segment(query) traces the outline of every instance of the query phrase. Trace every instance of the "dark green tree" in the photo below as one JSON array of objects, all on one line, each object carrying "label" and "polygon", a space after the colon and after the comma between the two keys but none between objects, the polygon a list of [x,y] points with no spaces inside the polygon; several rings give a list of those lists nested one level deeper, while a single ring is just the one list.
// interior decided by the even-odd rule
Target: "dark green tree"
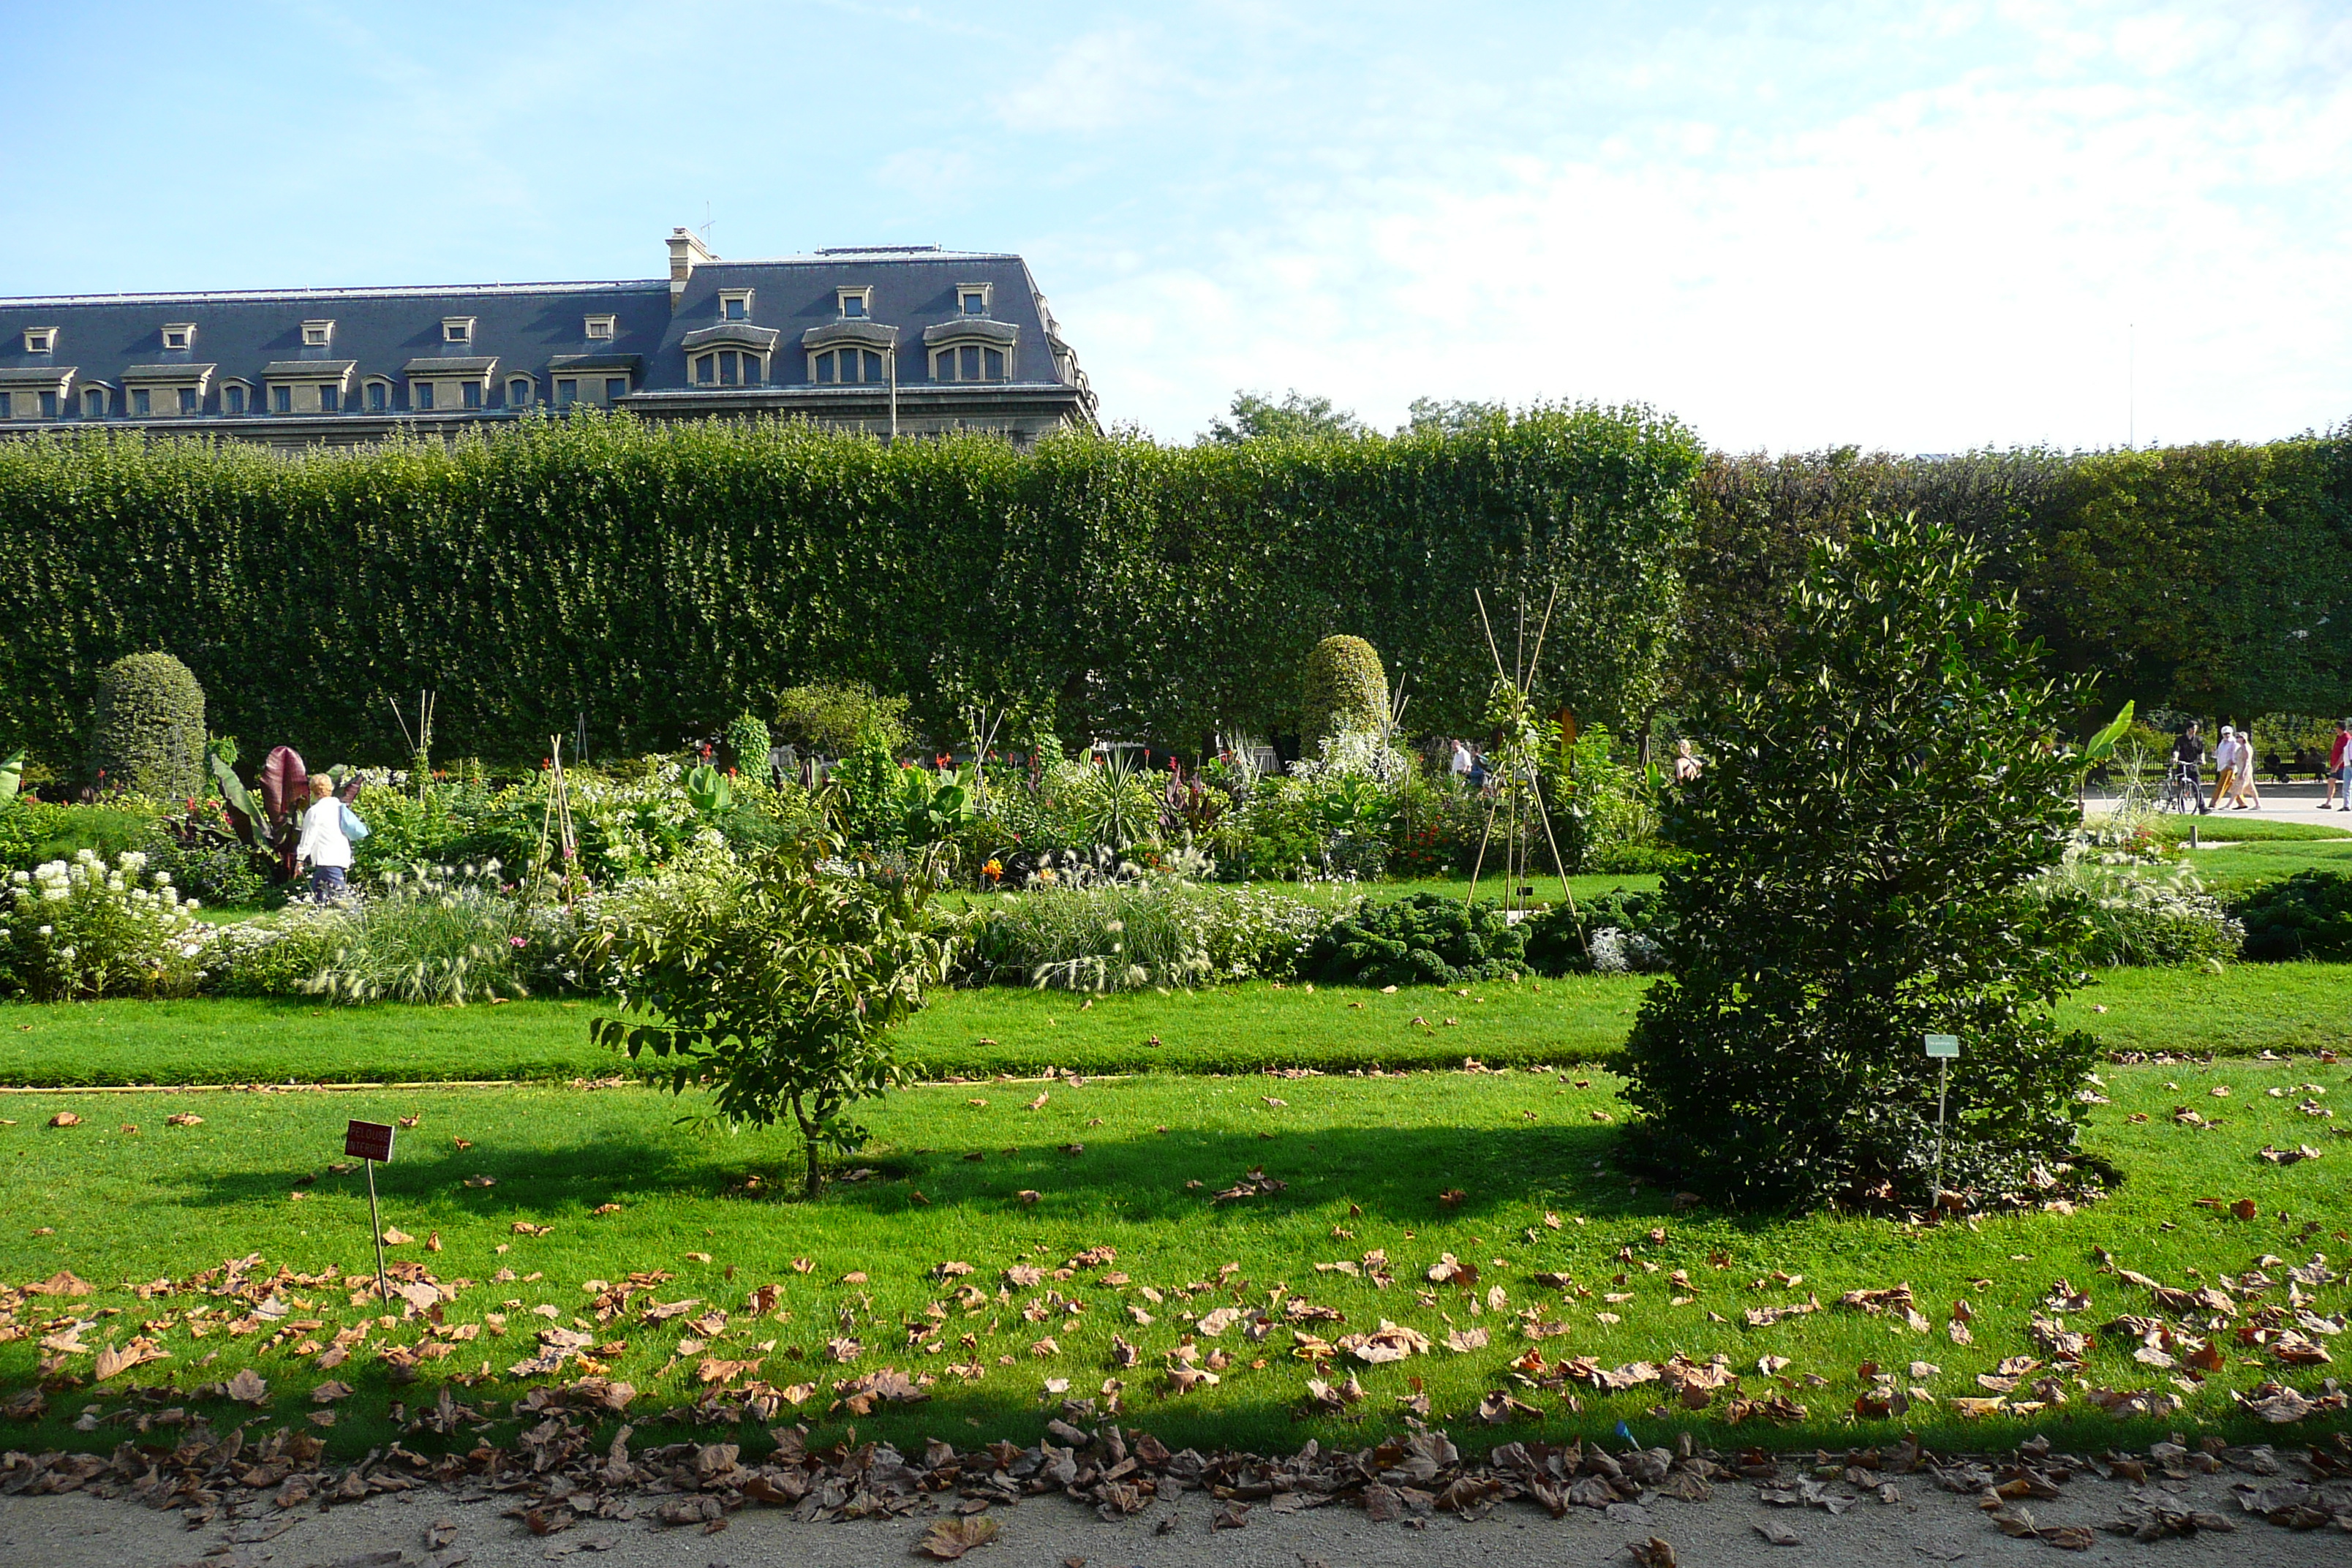
[{"label": "dark green tree", "polygon": [[1245,391],[1236,393],[1230,408],[1230,416],[1212,421],[1206,439],[1221,444],[1236,445],[1257,438],[1287,439],[1354,438],[1372,433],[1352,410],[1336,408],[1329,398],[1304,395],[1293,388],[1278,404],[1267,397]]},{"label": "dark green tree", "polygon": [[1707,770],[1669,809],[1669,837],[1694,858],[1664,879],[1673,969],[1648,993],[1629,1043],[1632,1155],[1682,1186],[1738,1206],[1932,1201],[1937,1071],[1922,1048],[1927,1032],[1959,1036],[1943,1148],[1943,1185],[1988,1196],[2027,1188],[2074,1150],[2077,1090],[2094,1056],[2091,1037],[2054,1028],[2050,1005],[2080,981],[2081,918],[2032,898],[2026,883],[2059,858],[2080,816],[2074,791],[2083,761],[2052,743],[2078,693],[2037,673],[2038,647],[2020,639],[2014,604],[1974,586],[1978,554],[1953,529],[1913,517],[1863,519],[1847,541],[1819,545],[1795,593],[1786,640],[1774,655],[1702,697],[1695,722]]},{"label": "dark green tree", "polygon": [[175,657],[161,651],[132,654],[108,666],[99,679],[92,745],[92,768],[107,784],[164,801],[200,795],[204,790],[206,739],[205,692],[188,668]]}]

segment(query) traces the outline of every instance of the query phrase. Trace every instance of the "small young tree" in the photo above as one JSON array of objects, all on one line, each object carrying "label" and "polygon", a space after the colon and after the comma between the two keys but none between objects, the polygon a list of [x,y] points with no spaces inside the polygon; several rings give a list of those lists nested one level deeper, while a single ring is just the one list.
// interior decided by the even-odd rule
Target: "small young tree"
[{"label": "small young tree", "polygon": [[1633,1156],[1684,1186],[1743,1207],[1852,1200],[1932,1202],[1938,1066],[1923,1054],[1926,1033],[1958,1035],[1941,1161],[1945,1187],[2017,1192],[2074,1148],[2078,1089],[2094,1056],[2089,1036],[2054,1030],[2049,1005],[2079,982],[2080,919],[2025,894],[2028,880],[2058,859],[2080,816],[2075,790],[2083,763],[2053,740],[2079,694],[2042,679],[2008,598],[1980,596],[1971,579],[1979,555],[1951,530],[1913,519],[1868,519],[1849,542],[1819,547],[1794,599],[1787,650],[1702,700],[1696,719],[1707,771],[1669,807],[1671,839],[1694,858],[1664,882],[1673,927],[1672,970],[1647,994],[1629,1043]]},{"label": "small young tree", "polygon": [[820,1190],[823,1151],[856,1149],[867,1134],[847,1117],[854,1106],[905,1081],[887,1033],[922,1005],[927,989],[944,983],[952,946],[927,903],[930,879],[912,878],[894,888],[828,868],[837,842],[764,850],[747,866],[678,872],[631,896],[587,941],[589,959],[615,965],[623,1016],[593,1020],[592,1037],[639,1062],[645,1077],[677,1094],[706,1086],[713,1099],[709,1121],[761,1128],[790,1119],[805,1141],[807,1192]]}]

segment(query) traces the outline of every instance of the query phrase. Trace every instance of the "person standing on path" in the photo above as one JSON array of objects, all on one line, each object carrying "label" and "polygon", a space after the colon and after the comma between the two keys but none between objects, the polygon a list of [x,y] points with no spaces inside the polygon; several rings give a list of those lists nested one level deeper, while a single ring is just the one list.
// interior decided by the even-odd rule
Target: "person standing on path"
[{"label": "person standing on path", "polygon": [[352,862],[352,848],[341,825],[341,803],[334,798],[331,780],[323,774],[312,774],[310,779],[311,800],[304,813],[297,849],[297,865],[307,862],[310,867],[314,901],[321,907],[339,900],[345,888],[346,874]]},{"label": "person standing on path", "polygon": [[2352,811],[2352,717],[2340,721],[2328,761],[2328,793],[2321,809],[2326,810],[2336,800],[2339,787],[2343,794],[2343,810]]}]

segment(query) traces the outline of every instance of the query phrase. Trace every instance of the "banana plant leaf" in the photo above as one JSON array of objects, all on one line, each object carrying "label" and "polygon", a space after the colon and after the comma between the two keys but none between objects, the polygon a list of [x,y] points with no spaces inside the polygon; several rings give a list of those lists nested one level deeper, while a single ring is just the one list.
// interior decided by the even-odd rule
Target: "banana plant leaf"
[{"label": "banana plant leaf", "polygon": [[273,749],[265,759],[257,780],[267,815],[275,832],[283,833],[292,814],[308,796],[309,773],[301,757],[290,747],[281,745]]},{"label": "banana plant leaf", "polygon": [[232,824],[239,838],[248,848],[260,847],[271,842],[269,826],[265,817],[260,815],[250,793],[227,763],[219,754],[208,752],[206,759]]},{"label": "banana plant leaf", "polygon": [[20,748],[4,761],[0,761],[0,801],[13,799],[19,791],[26,753],[24,748]]},{"label": "banana plant leaf", "polygon": [[2094,766],[2109,757],[2121,737],[2128,731],[2134,718],[2136,702],[2127,700],[2114,719],[2088,741],[2080,759],[2086,767]]}]

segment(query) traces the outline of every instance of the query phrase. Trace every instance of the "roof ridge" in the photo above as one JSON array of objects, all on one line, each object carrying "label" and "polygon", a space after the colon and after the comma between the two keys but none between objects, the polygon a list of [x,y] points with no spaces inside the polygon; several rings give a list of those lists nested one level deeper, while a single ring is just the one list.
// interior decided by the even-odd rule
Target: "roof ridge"
[{"label": "roof ridge", "polygon": [[492,294],[533,294],[590,290],[649,292],[667,289],[666,279],[577,280],[554,282],[378,286],[302,289],[239,289],[184,292],[139,291],[110,293],[0,297],[0,308],[100,304],[252,302],[345,299],[385,299]]}]

